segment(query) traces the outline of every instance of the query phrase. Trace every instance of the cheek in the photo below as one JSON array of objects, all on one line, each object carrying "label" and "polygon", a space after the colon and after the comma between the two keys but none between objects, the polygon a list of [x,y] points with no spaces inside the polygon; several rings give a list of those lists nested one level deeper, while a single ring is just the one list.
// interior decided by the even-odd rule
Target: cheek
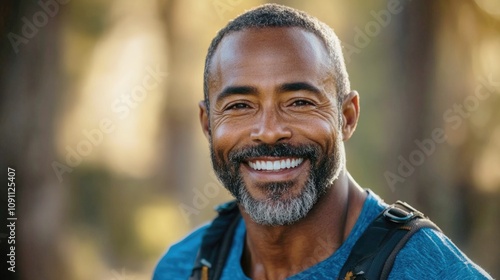
[{"label": "cheek", "polygon": [[218,156],[226,158],[229,152],[236,146],[240,143],[244,135],[245,131],[241,126],[238,126],[226,121],[227,122],[215,122],[212,128],[212,145],[214,150]]},{"label": "cheek", "polygon": [[336,138],[338,138],[340,132],[338,128],[338,124],[336,119],[331,117],[319,116],[312,116],[310,117],[303,118],[300,122],[296,122],[296,130],[297,134],[305,137],[315,142],[324,148],[330,148],[334,143]]}]

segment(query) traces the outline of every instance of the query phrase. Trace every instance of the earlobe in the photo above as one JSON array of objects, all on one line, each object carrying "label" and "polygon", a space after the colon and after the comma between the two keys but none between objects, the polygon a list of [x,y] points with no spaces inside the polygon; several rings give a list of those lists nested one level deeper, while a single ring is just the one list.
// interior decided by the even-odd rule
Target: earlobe
[{"label": "earlobe", "polygon": [[210,135],[210,131],[208,113],[208,109],[204,100],[203,100],[199,102],[199,117],[201,126],[206,138],[209,139]]},{"label": "earlobe", "polygon": [[342,107],[342,115],[343,121],[342,125],[343,141],[349,140],[353,134],[356,128],[359,117],[360,110],[359,103],[359,94],[355,91],[351,91],[344,99]]}]

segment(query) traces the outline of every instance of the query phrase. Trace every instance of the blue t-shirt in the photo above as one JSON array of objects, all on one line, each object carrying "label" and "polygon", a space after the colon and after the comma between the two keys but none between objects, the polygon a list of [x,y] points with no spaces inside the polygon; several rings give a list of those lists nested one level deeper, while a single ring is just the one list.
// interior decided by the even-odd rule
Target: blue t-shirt
[{"label": "blue t-shirt", "polygon": [[[443,234],[428,228],[424,228],[415,233],[397,255],[393,268],[388,279],[493,279],[484,270],[475,264],[466,256]],[[336,279],[352,248],[366,228],[387,205],[376,195],[368,190],[368,195],[358,219],[347,239],[330,257],[310,267],[306,268],[301,272],[287,278],[291,280],[306,279]],[[189,279],[204,232],[208,228],[208,224],[196,230],[184,239],[170,248],[157,265],[153,276],[153,280]],[[240,262],[244,246],[246,227],[242,219],[234,234],[233,244],[226,263],[221,280],[251,279],[244,274]]]}]

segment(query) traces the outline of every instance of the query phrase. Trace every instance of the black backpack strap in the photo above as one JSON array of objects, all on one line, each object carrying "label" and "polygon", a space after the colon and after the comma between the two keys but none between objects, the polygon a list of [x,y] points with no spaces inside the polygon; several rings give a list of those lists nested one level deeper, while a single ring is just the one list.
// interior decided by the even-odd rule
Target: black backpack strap
[{"label": "black backpack strap", "polygon": [[364,280],[387,279],[391,271],[397,254],[403,247],[413,234],[423,227],[431,228],[440,231],[440,229],[420,212],[406,203],[399,201],[388,207],[372,222],[361,236],[354,246],[350,254],[339,275],[339,279],[344,280]]},{"label": "black backpack strap", "polygon": [[192,272],[190,279],[193,280],[197,279],[206,280],[216,280],[220,278],[231,247],[233,236],[241,217],[236,201],[233,201],[220,205],[216,209],[219,214],[213,221],[211,225],[207,229],[202,239],[202,241]]}]

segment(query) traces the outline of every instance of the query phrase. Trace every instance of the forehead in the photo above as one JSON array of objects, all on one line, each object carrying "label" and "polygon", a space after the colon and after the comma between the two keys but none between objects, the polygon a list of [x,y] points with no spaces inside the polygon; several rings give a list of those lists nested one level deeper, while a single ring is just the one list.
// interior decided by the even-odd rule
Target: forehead
[{"label": "forehead", "polygon": [[329,76],[328,65],[329,60],[325,45],[315,34],[297,27],[278,27],[276,28],[253,28],[235,32],[226,35],[219,45],[213,57],[210,69],[211,77],[209,88],[212,93],[224,86],[237,84],[293,82],[295,80],[322,80]]}]

